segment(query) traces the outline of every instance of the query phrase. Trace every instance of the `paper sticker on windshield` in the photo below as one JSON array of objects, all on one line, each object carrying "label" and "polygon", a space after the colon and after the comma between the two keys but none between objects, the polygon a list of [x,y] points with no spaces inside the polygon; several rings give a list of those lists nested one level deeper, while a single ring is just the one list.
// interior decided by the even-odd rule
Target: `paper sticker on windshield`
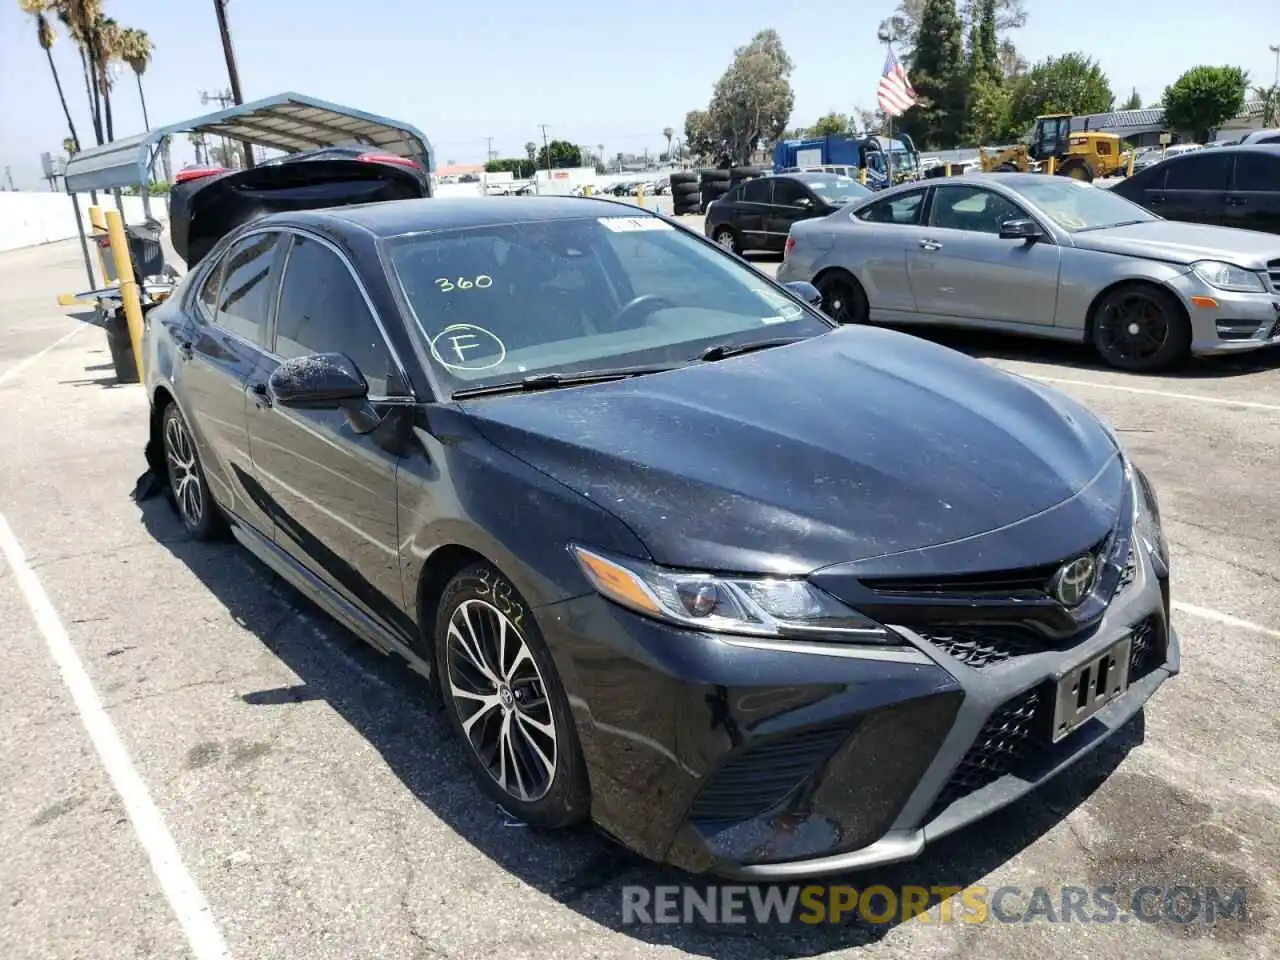
[{"label": "paper sticker on windshield", "polygon": [[659,217],[605,217],[597,219],[603,226],[613,232],[631,232],[661,230],[669,231],[674,230],[673,226]]},{"label": "paper sticker on windshield", "polygon": [[762,318],[762,322],[767,324],[791,321],[798,319],[803,313],[802,309],[782,294],[763,288],[752,288],[754,292],[771,307],[776,311],[776,315]]}]

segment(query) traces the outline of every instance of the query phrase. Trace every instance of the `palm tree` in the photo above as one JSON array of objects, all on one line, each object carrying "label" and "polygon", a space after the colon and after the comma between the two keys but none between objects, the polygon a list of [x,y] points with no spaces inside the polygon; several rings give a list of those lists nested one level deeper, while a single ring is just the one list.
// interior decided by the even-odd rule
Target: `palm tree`
[{"label": "palm tree", "polygon": [[146,31],[140,29],[126,28],[120,34],[120,50],[122,58],[127,62],[135,74],[143,115],[145,128],[149,130],[150,126],[142,83],[142,78],[150,61],[154,45]]},{"label": "palm tree", "polygon": [[1261,123],[1263,128],[1268,128],[1275,125],[1280,119],[1280,85],[1274,85],[1270,87],[1256,86],[1252,89],[1255,96],[1262,102],[1262,112]]},{"label": "palm tree", "polygon": [[208,162],[207,154],[207,145],[205,135],[199,132],[192,132],[187,134],[187,139],[192,145],[195,152],[197,166]]},{"label": "palm tree", "polygon": [[56,31],[46,15],[48,8],[48,0],[19,0],[20,7],[35,18],[38,42],[46,54],[57,91],[69,128],[72,142],[76,145],[75,150],[78,151],[78,137],[56,66],[52,56],[51,49],[57,38]]},{"label": "palm tree", "polygon": [[674,134],[672,127],[668,126],[663,129],[662,134],[665,138],[668,146],[667,153],[667,159],[670,164],[672,159],[671,148],[672,141]]},{"label": "palm tree", "polygon": [[531,141],[525,143],[524,147],[526,154],[530,163],[533,163],[535,159],[537,151],[537,145]]},{"label": "palm tree", "polygon": [[101,101],[96,80],[95,45],[92,41],[94,25],[101,17],[101,0],[51,0],[52,9],[76,45],[81,62],[84,82],[97,145],[104,143],[101,110]]},{"label": "palm tree", "polygon": [[121,59],[121,42],[122,32],[117,21],[109,17],[99,16],[94,25],[93,36],[96,59],[98,88],[101,95],[107,142],[114,140],[113,117],[110,99],[110,92],[114,83],[111,73],[111,64]]}]

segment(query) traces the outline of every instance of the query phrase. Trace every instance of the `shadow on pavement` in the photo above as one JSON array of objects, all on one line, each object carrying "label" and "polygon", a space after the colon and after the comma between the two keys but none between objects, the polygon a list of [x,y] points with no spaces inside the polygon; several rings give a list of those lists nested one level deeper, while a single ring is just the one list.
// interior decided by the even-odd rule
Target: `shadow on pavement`
[{"label": "shadow on pavement", "polygon": [[[139,504],[144,527],[199,578],[235,618],[302,680],[300,684],[243,694],[244,703],[263,709],[314,700],[325,701],[380,753],[391,771],[426,806],[465,840],[514,876],[590,920],[638,940],[721,960],[808,956],[878,941],[901,921],[901,913],[883,925],[848,918],[842,923],[815,926],[793,920],[791,924],[624,923],[622,887],[691,884],[699,890],[726,883],[639,859],[589,827],[548,834],[515,823],[483,796],[437,704],[432,686],[395,659],[382,656],[329,618],[235,543],[199,543],[186,538],[167,498],[155,497]],[[824,881],[864,889],[872,884],[959,887],[975,884],[1048,832],[1098,788],[1145,735],[1142,713],[1105,745],[1057,781],[988,820],[931,846],[918,862]]]}]

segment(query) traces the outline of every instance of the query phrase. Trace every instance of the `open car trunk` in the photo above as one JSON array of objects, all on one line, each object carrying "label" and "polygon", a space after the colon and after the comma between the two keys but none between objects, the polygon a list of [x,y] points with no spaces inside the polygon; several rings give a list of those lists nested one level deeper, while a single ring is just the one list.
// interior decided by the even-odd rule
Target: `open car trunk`
[{"label": "open car trunk", "polygon": [[195,266],[223,236],[237,227],[272,213],[426,197],[430,194],[421,177],[413,171],[390,164],[347,159],[275,164],[224,173],[176,184],[171,190],[169,203],[170,231],[173,248],[190,268]]}]

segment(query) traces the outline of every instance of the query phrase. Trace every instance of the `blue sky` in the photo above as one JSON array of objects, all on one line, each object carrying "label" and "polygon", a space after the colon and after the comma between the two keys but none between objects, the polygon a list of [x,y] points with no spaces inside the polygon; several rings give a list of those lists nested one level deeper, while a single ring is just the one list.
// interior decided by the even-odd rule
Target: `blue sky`
[{"label": "blue sky", "polygon": [[[386,0],[375,5],[325,0],[230,0],[228,11],[246,100],[292,90],[409,121],[425,132],[437,148],[438,163],[482,161],[490,135],[501,156],[520,155],[525,141],[542,139],[537,125],[547,123],[549,135],[584,144],[604,144],[606,153],[663,148],[662,127],[681,128],[686,111],[706,105],[712,85],[728,64],[733,50],[761,28],[776,28],[795,63],[793,125],[806,125],[828,110],[873,106],[883,53],[875,38],[876,24],[893,8],[893,1],[808,0],[791,8],[774,0],[734,0],[732,4],[658,0],[635,6],[568,0],[547,4],[490,0],[472,5]],[[1014,37],[1029,60],[1078,49],[1100,60],[1118,97],[1136,86],[1145,102],[1153,101],[1182,70],[1200,63],[1242,65],[1258,83],[1271,83],[1276,65],[1268,44],[1280,44],[1280,4],[1273,0],[1217,0],[1209,11],[1200,0],[1166,0],[1157,6],[1120,0],[1084,0],[1051,4],[1034,0],[1028,25]],[[227,86],[212,0],[103,0],[108,13],[123,24],[148,30],[156,44],[155,59],[144,79],[152,123],[176,122],[204,112],[198,92]],[[67,132],[46,60],[15,0],[0,0],[0,177],[8,165],[19,187],[39,188],[40,151],[58,151]],[[84,143],[91,139],[84,87],[74,46],[63,36],[53,50]],[[141,132],[143,124],[132,74],[125,69],[114,97],[117,135]],[[174,156],[179,167],[192,158],[184,142]]]}]

